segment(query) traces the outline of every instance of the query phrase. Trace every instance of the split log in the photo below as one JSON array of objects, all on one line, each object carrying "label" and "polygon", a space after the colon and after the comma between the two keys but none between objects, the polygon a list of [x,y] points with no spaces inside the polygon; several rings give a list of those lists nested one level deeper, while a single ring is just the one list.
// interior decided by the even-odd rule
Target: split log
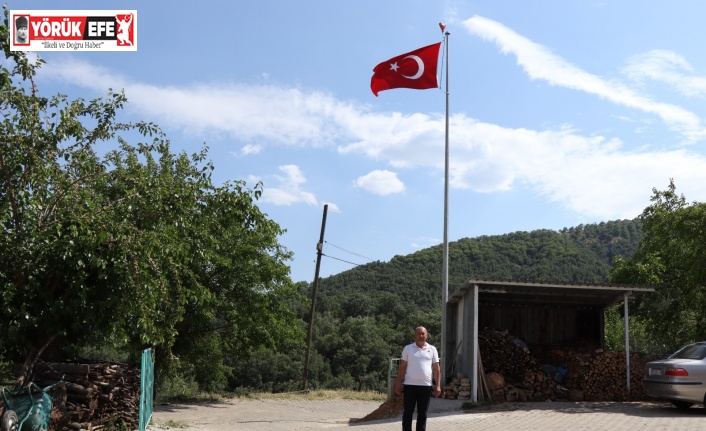
[{"label": "split log", "polygon": [[[108,422],[123,423],[129,430],[137,430],[139,421],[140,373],[139,369],[123,364],[94,362],[96,363],[40,363],[36,366],[32,380],[47,386],[60,381],[56,388],[49,391],[54,400],[52,414],[62,415],[65,419],[61,423],[53,420],[50,424],[50,431],[71,431],[103,429]],[[52,392],[61,390],[65,395],[63,400],[58,400]]]}]

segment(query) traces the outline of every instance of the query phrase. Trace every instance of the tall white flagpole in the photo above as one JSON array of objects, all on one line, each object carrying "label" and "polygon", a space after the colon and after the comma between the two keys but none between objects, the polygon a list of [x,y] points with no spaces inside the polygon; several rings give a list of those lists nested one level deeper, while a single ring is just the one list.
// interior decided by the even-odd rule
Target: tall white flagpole
[{"label": "tall white flagpole", "polygon": [[449,61],[448,57],[449,49],[449,32],[445,31],[445,25],[440,22],[440,26],[445,39],[446,73],[446,91],[445,89],[446,101],[445,132],[445,172],[444,195],[444,215],[442,279],[441,330],[441,344],[440,348],[442,357],[441,364],[441,382],[442,389],[446,384],[446,365],[453,358],[447,358],[447,340],[446,327],[447,323],[446,310],[446,306],[448,298],[448,258],[449,254],[448,233],[448,220],[449,206],[448,202],[449,190]]}]

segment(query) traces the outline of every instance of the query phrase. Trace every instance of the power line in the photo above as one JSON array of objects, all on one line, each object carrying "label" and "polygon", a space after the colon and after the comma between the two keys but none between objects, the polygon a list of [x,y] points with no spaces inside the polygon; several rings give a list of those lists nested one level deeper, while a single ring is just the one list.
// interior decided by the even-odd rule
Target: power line
[{"label": "power line", "polygon": [[375,259],[372,259],[363,255],[352,252],[341,247],[331,243],[327,241],[325,241],[325,243],[341,250],[359,257],[361,257],[370,261],[372,261]]},{"label": "power line", "polygon": [[358,264],[353,262],[348,261],[338,258],[324,254],[322,254],[323,256],[337,260],[343,262],[356,266],[360,266],[362,264]]}]

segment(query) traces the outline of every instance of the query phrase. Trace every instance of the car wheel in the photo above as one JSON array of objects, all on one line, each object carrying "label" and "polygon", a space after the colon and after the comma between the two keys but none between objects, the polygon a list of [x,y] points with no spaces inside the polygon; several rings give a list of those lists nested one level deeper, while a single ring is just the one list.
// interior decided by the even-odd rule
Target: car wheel
[{"label": "car wheel", "polygon": [[18,417],[15,411],[7,409],[2,416],[0,420],[0,430],[5,431],[18,431],[18,426],[19,422]]},{"label": "car wheel", "polygon": [[671,403],[679,409],[687,409],[691,407],[695,403],[683,401],[677,401],[671,401]]}]

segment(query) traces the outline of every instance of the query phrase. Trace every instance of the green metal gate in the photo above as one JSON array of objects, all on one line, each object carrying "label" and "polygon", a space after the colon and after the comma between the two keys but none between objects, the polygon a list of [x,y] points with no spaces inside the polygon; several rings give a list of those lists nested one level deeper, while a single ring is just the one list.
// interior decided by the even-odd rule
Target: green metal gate
[{"label": "green metal gate", "polygon": [[145,431],[151,419],[153,411],[153,399],[154,377],[154,352],[152,348],[143,350],[141,358],[141,389],[140,398],[139,421],[139,431]]}]

